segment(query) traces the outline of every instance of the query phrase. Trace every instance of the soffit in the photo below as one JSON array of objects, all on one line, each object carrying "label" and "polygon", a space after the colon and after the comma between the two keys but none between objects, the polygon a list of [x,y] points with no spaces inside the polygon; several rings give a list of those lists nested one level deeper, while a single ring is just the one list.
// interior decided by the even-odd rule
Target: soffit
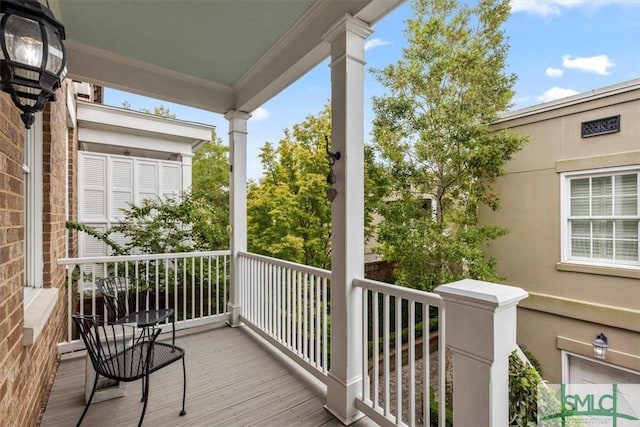
[{"label": "soffit", "polygon": [[404,0],[89,0],[49,0],[52,11],[66,26],[69,77],[221,113],[232,109],[251,111],[278,93],[328,56],[330,47],[321,37],[329,27],[348,13],[372,25]]}]

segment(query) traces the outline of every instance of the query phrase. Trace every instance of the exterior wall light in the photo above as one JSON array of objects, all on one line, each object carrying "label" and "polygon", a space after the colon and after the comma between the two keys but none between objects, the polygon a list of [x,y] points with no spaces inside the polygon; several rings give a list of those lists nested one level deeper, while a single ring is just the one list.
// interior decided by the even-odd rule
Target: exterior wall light
[{"label": "exterior wall light", "polygon": [[34,114],[43,110],[48,100],[55,100],[54,91],[58,89],[66,73],[66,52],[62,42],[65,38],[64,26],[57,20],[49,9],[36,0],[0,0],[0,89],[10,94],[14,103],[22,112],[21,116],[26,128],[30,128],[35,118]]},{"label": "exterior wall light", "polygon": [[592,343],[594,350],[594,354],[596,358],[601,359],[605,359],[608,346],[608,339],[604,333],[601,333],[596,336],[596,339]]},{"label": "exterior wall light", "polygon": [[326,183],[330,185],[326,192],[327,197],[330,202],[333,202],[337,196],[338,192],[333,186],[336,182],[336,177],[333,171],[333,166],[337,160],[339,160],[341,156],[340,152],[331,152],[329,149],[329,144],[328,137],[325,136],[325,149],[327,158],[329,165],[329,172],[327,176]]}]

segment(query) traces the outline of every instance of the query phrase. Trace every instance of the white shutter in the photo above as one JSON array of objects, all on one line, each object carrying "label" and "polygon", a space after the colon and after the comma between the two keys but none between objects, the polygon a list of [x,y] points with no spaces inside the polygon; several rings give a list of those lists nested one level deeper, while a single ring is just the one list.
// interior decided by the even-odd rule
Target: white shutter
[{"label": "white shutter", "polygon": [[178,195],[181,189],[181,169],[179,164],[175,164],[161,163],[162,179],[162,183],[161,194],[164,196],[172,196],[174,197]]},{"label": "white shutter", "polygon": [[80,221],[106,221],[107,217],[106,208],[106,172],[107,160],[106,156],[90,155],[81,152],[79,153],[80,167],[80,172],[79,187],[81,200],[80,213]]},{"label": "white shutter", "polygon": [[112,220],[117,220],[123,217],[122,209],[128,209],[133,202],[133,159],[111,158],[111,176],[110,199],[110,215]]},{"label": "white shutter", "polygon": [[137,203],[140,204],[146,199],[155,198],[159,195],[158,188],[158,172],[159,166],[157,161],[138,161],[137,175]]},{"label": "white shutter", "polygon": [[[107,245],[103,242],[85,233],[79,233],[80,244],[81,252],[81,257],[88,257],[103,256],[107,255]],[[86,224],[93,228],[102,233],[106,231],[106,226],[103,224]]]}]

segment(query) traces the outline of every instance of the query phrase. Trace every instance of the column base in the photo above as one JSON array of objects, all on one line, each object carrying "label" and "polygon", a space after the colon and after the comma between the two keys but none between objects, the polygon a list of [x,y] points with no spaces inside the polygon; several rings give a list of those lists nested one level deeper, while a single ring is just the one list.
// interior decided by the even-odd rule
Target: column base
[{"label": "column base", "polygon": [[361,385],[362,381],[360,376],[350,381],[346,384],[329,373],[327,380],[327,386],[326,403],[324,408],[337,418],[343,425],[350,425],[366,415],[356,408],[356,397],[360,396],[361,392]]},{"label": "column base", "polygon": [[240,326],[240,316],[241,306],[237,305],[237,306],[230,303],[228,303],[228,309],[230,313],[230,320],[226,322],[229,326],[234,327],[234,328]]}]

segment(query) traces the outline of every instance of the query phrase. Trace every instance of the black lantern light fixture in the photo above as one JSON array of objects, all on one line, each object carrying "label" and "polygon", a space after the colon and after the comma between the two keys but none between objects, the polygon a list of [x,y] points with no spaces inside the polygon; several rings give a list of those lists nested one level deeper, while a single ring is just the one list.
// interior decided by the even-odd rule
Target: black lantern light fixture
[{"label": "black lantern light fixture", "polygon": [[596,336],[596,339],[592,343],[595,357],[599,359],[606,359],[606,354],[608,347],[608,339],[604,333],[601,333]]},{"label": "black lantern light fixture", "polygon": [[0,0],[0,60],[1,90],[10,94],[14,103],[22,112],[21,117],[27,129],[31,128],[35,113],[42,111],[49,100],[55,100],[54,91],[58,89],[66,73],[66,56],[63,41],[65,37],[64,27],[53,15],[49,9],[36,0]]},{"label": "black lantern light fixture", "polygon": [[333,171],[333,166],[337,160],[339,160],[341,156],[340,152],[330,152],[329,147],[328,137],[325,136],[325,148],[326,154],[329,164],[329,172],[326,180],[330,187],[328,188],[326,193],[329,201],[333,202],[336,197],[338,193],[336,189],[332,187],[336,182],[336,177]]}]

